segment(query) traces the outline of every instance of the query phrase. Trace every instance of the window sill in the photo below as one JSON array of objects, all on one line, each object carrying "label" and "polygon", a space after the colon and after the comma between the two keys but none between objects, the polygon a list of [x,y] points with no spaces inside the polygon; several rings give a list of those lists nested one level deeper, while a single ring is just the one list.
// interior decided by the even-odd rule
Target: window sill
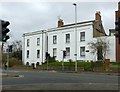
[{"label": "window sill", "polygon": [[70,56],[66,56],[65,59],[70,58]]},{"label": "window sill", "polygon": [[84,56],[79,56],[82,57],[86,57]]},{"label": "window sill", "polygon": [[67,44],[71,44],[69,43],[64,43]]},{"label": "window sill", "polygon": [[85,40],[81,40],[83,41],[79,41],[81,42],[85,42]]}]

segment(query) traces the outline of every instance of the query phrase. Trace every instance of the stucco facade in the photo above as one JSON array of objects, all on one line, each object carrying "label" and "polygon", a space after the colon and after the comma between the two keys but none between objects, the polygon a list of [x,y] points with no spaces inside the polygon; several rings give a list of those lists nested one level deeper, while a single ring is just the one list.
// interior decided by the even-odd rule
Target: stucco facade
[{"label": "stucco facade", "polygon": [[[29,63],[30,66],[32,63],[37,64],[41,64],[45,62],[45,53],[48,52],[52,58],[54,56],[54,52],[53,49],[56,49],[55,54],[56,58],[59,62],[63,60],[63,50],[67,51],[66,50],[68,47],[69,49],[69,55],[66,56],[64,60],[68,62],[70,60],[76,61],[75,60],[75,55],[74,57],[75,51],[75,25],[68,25],[68,26],[57,28],[48,29],[48,30],[43,32],[41,31],[37,32],[27,33],[23,35],[23,62],[25,65]],[[116,50],[115,52],[116,46],[115,41],[115,37],[114,35],[110,36],[94,37],[93,36],[93,21],[88,21],[90,22],[83,23],[83,24],[81,23],[77,25],[77,61],[81,62],[84,61],[97,61],[97,54],[92,54],[91,51],[92,51],[89,47],[88,43],[97,39],[98,38],[105,38],[108,43],[109,41],[109,47],[110,45],[109,51],[107,53],[106,58],[108,58],[112,61],[115,62],[116,60]],[[84,37],[85,35],[84,41],[81,41],[81,33],[85,33]],[[66,34],[69,34],[69,42],[66,42]],[[37,44],[37,38],[40,38],[40,44],[38,47]],[[53,41],[53,37],[56,36],[56,42],[54,45]],[[39,58],[37,58],[37,54],[38,54],[37,50],[40,50],[40,54]],[[84,48],[84,51],[82,53],[84,55],[81,55],[81,47],[82,48]],[[27,41],[29,38],[29,46],[27,46]],[[27,59],[27,51],[29,51],[29,56]]]},{"label": "stucco facade", "polygon": [[[24,65],[28,64],[29,65],[36,64],[40,64],[38,65],[42,64],[43,61],[44,63],[45,58],[46,46],[45,48],[46,44],[46,40],[45,42],[46,38],[46,35],[45,30],[41,30],[43,31],[35,32],[27,33],[23,35],[23,41],[22,48],[23,46],[22,51],[22,60]],[[38,42],[37,40],[38,38]]]},{"label": "stucco facade", "polygon": [[[63,50],[66,50],[66,48],[70,48],[70,55],[65,57],[65,61],[68,61],[70,59],[74,61],[75,61],[75,55],[74,57],[75,51],[75,41],[76,43],[75,38],[75,25],[69,25],[71,26],[67,26],[60,28],[49,29],[47,33],[48,37],[48,54],[49,52],[52,57],[53,55],[53,49],[55,48],[57,49],[57,53],[56,60],[61,61],[63,60]],[[85,47],[85,50],[89,49],[88,48],[88,44],[87,46],[88,42],[90,42],[92,40],[93,36],[93,21],[89,21],[91,22],[87,22],[82,24],[82,23],[77,25],[77,60],[80,61],[92,60],[92,56],[91,54],[87,54],[90,52],[85,52],[85,56],[80,56],[80,47]],[[83,32],[85,33],[85,40],[83,41],[80,40],[80,33]],[[53,44],[53,40],[51,40],[55,34],[57,37],[57,43],[55,44]],[[69,42],[66,42],[66,34],[69,34],[70,35]]]},{"label": "stucco facade", "polygon": [[[45,57],[47,51],[50,55],[52,57],[54,56],[57,61],[59,62],[63,61],[63,51],[66,51],[66,55],[64,59],[65,62],[67,62],[70,60],[74,61],[77,59],[78,62],[97,61],[97,54],[95,53],[93,54],[91,53],[92,49],[91,50],[88,44],[89,43],[92,41],[96,40],[98,38],[102,38],[106,39],[107,42],[109,42],[109,52],[107,52],[106,58],[107,58],[114,62],[116,61],[116,42],[115,37],[114,35],[110,36],[106,36],[101,20],[100,12],[97,12],[96,17],[95,15],[95,20],[80,22],[79,21],[76,25],[75,23],[71,24],[64,25],[63,19],[62,21],[61,18],[58,22],[58,27],[54,28],[46,29],[48,30],[43,30],[35,32],[27,33],[23,34],[23,61],[24,65],[28,64],[30,65],[34,63],[35,64],[41,64],[45,62]],[[77,58],[75,58],[76,51],[77,49]],[[77,35],[75,35],[75,32],[77,32]],[[37,44],[39,41],[39,47]],[[77,46],[75,45],[76,43],[77,41]],[[75,29],[76,27],[76,31]]]}]

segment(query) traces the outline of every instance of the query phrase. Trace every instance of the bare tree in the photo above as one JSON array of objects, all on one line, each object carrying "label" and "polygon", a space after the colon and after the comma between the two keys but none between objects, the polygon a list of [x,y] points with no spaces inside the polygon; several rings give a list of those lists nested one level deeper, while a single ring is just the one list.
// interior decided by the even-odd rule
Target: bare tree
[{"label": "bare tree", "polygon": [[13,52],[20,51],[22,50],[22,41],[21,40],[17,40],[13,42],[12,41],[12,46],[13,48],[12,47]]},{"label": "bare tree", "polygon": [[13,57],[17,58],[21,60],[22,58],[22,41],[21,40],[17,40],[13,42],[12,43],[12,49],[13,55],[12,53]]},{"label": "bare tree", "polygon": [[101,37],[97,38],[95,39],[97,40],[92,41],[89,43],[88,44],[91,49],[93,50],[90,52],[94,54],[97,53],[97,56],[98,60],[104,60],[106,57],[107,52],[109,52],[109,41],[106,40],[108,39]]}]

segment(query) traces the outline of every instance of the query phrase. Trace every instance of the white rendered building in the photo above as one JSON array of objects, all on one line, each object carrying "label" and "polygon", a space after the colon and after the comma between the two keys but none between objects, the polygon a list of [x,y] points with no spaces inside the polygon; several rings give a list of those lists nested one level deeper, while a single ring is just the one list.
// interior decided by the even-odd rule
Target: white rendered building
[{"label": "white rendered building", "polygon": [[23,34],[23,38],[22,51],[22,60],[24,65],[29,65],[36,64],[41,65],[42,63],[42,61],[43,63],[45,59],[46,45],[46,40],[45,42],[46,38],[46,34],[45,30],[42,30],[40,31],[28,33]]},{"label": "white rendered building", "polygon": [[[111,45],[110,46],[110,52],[108,53],[107,54],[106,58],[108,58],[113,61],[117,60],[116,59],[115,54],[115,36],[106,36],[102,23],[100,13],[101,12],[97,12],[95,15],[95,20],[89,21],[80,22],[76,24],[75,23],[66,25],[65,26],[63,20],[59,19],[58,22],[58,27],[49,29],[45,31],[45,30],[35,32],[27,33],[23,34],[23,62],[25,65],[27,64],[31,65],[32,63],[37,64],[41,64],[45,62],[45,53],[48,52],[52,58],[54,56],[56,60],[60,61],[59,62],[63,60],[63,51],[66,51],[66,56],[64,60],[66,62],[70,60],[74,61],[77,59],[78,62],[79,61],[97,61],[97,55],[91,53],[91,49],[89,47],[88,43],[94,40],[99,37],[105,38],[109,41],[110,39],[110,44],[113,44]],[[75,54],[77,54],[77,58],[76,58],[75,59]],[[76,44],[77,41],[77,46]],[[76,31],[76,35],[75,33]]]}]

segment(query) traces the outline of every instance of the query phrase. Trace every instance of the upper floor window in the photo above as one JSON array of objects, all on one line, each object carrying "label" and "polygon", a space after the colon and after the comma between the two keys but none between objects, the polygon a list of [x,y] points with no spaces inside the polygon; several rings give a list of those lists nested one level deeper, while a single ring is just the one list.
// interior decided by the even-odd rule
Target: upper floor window
[{"label": "upper floor window", "polygon": [[85,47],[80,47],[80,56],[85,56]]},{"label": "upper floor window", "polygon": [[80,41],[85,41],[85,32],[80,32]]},{"label": "upper floor window", "polygon": [[70,43],[70,34],[66,34],[66,43]]},{"label": "upper floor window", "polygon": [[27,58],[29,58],[29,50],[27,50]]},{"label": "upper floor window", "polygon": [[37,50],[37,58],[40,58],[40,50]]},{"label": "upper floor window", "polygon": [[53,38],[53,44],[57,44],[57,35],[54,35]]},{"label": "upper floor window", "polygon": [[37,38],[37,46],[40,46],[40,38]]},{"label": "upper floor window", "polygon": [[70,56],[70,47],[66,47],[66,56]]},{"label": "upper floor window", "polygon": [[56,57],[57,55],[57,48],[53,48],[53,57]]},{"label": "upper floor window", "polygon": [[27,47],[29,47],[30,43],[30,39],[27,39]]}]

